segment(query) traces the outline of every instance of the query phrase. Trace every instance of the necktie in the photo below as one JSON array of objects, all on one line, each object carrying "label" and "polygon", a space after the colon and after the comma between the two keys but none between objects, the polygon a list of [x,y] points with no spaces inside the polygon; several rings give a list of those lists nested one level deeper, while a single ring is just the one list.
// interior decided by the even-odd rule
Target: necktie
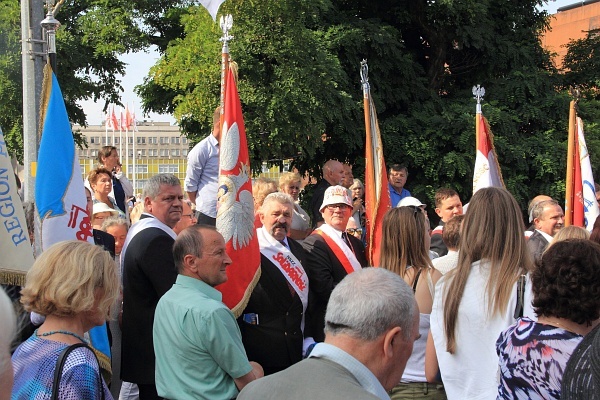
[{"label": "necktie", "polygon": [[352,245],[350,241],[347,233],[345,232],[342,233],[342,238],[343,240],[351,251],[354,253],[354,250]]}]

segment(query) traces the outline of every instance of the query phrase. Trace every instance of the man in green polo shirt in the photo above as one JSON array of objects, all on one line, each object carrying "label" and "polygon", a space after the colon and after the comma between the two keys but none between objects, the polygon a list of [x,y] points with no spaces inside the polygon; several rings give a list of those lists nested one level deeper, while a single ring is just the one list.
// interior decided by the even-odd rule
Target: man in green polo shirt
[{"label": "man in green polo shirt", "polygon": [[181,232],[173,246],[173,256],[179,274],[175,284],[159,301],[156,309],[153,330],[154,347],[156,355],[156,384],[158,395],[168,399],[195,399],[226,400],[234,398],[246,384],[264,375],[262,367],[256,363],[248,361],[242,342],[239,328],[232,313],[221,301],[221,293],[213,287],[227,281],[226,268],[232,262],[227,253],[224,239],[214,227],[203,225],[193,225]]}]

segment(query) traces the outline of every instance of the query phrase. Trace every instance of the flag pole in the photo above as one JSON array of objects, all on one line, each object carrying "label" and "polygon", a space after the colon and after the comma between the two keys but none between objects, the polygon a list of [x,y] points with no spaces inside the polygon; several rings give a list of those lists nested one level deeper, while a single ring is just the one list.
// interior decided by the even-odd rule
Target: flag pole
[{"label": "flag pole", "polygon": [[577,112],[576,108],[580,93],[578,89],[571,89],[571,94],[573,98],[570,103],[569,116],[568,142],[567,155],[566,187],[565,200],[565,211],[564,226],[572,225],[573,221],[574,191],[574,158],[576,137],[577,121],[576,123],[577,116]]},{"label": "flag pole", "polygon": [[[373,154],[373,147],[371,139],[372,137],[372,132],[370,106],[370,85],[368,79],[368,65],[366,60],[362,60],[360,70],[361,82],[363,90],[363,103],[365,122],[366,137],[365,146],[365,154]],[[367,257],[372,266],[373,263],[373,251],[372,240],[374,236],[375,226],[374,221],[367,221],[365,227],[367,230]],[[371,188],[365,192],[365,203],[371,204],[375,204],[377,200],[376,191]],[[367,181],[374,182],[374,172],[373,167],[370,163],[366,163],[365,178],[365,184]]]},{"label": "flag pole", "polygon": [[226,87],[226,76],[229,66],[229,51],[228,44],[234,37],[229,33],[233,23],[233,19],[231,14],[220,17],[220,24],[223,34],[219,41],[223,42],[222,49],[221,78],[220,107],[221,116],[220,117],[220,124],[222,129],[224,119],[224,111]]},{"label": "flag pole", "polygon": [[479,148],[480,134],[480,126],[482,114],[481,107],[481,102],[485,94],[485,88],[479,85],[473,86],[472,91],[473,95],[476,100],[476,114],[475,118],[476,134],[476,153]]}]

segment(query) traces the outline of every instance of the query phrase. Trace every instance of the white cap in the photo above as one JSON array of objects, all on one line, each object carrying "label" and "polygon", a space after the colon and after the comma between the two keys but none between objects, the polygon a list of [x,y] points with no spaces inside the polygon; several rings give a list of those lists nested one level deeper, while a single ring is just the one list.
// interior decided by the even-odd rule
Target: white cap
[{"label": "white cap", "polygon": [[100,202],[93,204],[93,215],[103,212],[111,212],[112,215],[116,216],[120,215],[118,211],[112,208],[111,208],[104,203]]},{"label": "white cap", "polygon": [[345,204],[350,207],[352,207],[352,203],[350,195],[350,191],[344,187],[340,185],[332,186],[327,188],[324,194],[323,202],[319,210],[322,212],[325,207],[329,205],[338,204]]},{"label": "white cap", "polygon": [[426,205],[420,202],[417,198],[408,196],[409,197],[404,197],[397,205],[396,207],[414,206],[419,207],[423,206],[426,207]]}]

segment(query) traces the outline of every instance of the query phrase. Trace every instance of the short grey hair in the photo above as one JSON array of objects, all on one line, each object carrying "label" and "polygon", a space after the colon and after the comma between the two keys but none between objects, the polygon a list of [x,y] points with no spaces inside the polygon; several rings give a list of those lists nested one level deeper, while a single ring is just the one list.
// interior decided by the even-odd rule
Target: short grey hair
[{"label": "short grey hair", "polygon": [[268,205],[272,202],[277,202],[281,204],[288,204],[293,209],[295,205],[293,198],[289,195],[285,193],[279,192],[274,192],[266,196],[261,207],[261,212],[266,209]]},{"label": "short grey hair", "polygon": [[557,201],[553,200],[544,200],[539,202],[534,205],[533,206],[531,210],[531,217],[530,219],[532,223],[536,218],[540,218],[543,214],[544,208],[548,206],[554,206],[559,205]]},{"label": "short grey hair", "polygon": [[125,218],[116,216],[112,216],[107,218],[103,221],[100,231],[101,230],[105,232],[107,231],[107,229],[113,226],[125,226],[128,230],[129,226],[128,222]]},{"label": "short grey hair", "polygon": [[385,269],[370,267],[347,275],[334,289],[329,300],[325,317],[325,333],[334,335],[346,334],[358,339],[369,341],[375,340],[390,329],[397,326],[402,329],[404,339],[409,340],[413,332],[414,317],[418,311],[413,291],[399,275]]},{"label": "short grey hair", "polygon": [[144,187],[142,197],[143,199],[147,198],[154,199],[160,194],[162,185],[173,186],[182,186],[179,180],[174,174],[163,174],[165,173],[155,175],[148,179]]},{"label": "short grey hair", "polygon": [[201,258],[204,244],[201,232],[203,230],[211,230],[216,231],[216,227],[205,225],[192,225],[180,232],[173,245],[173,257],[177,272],[182,273],[184,269],[184,259],[186,255],[192,255]]}]

